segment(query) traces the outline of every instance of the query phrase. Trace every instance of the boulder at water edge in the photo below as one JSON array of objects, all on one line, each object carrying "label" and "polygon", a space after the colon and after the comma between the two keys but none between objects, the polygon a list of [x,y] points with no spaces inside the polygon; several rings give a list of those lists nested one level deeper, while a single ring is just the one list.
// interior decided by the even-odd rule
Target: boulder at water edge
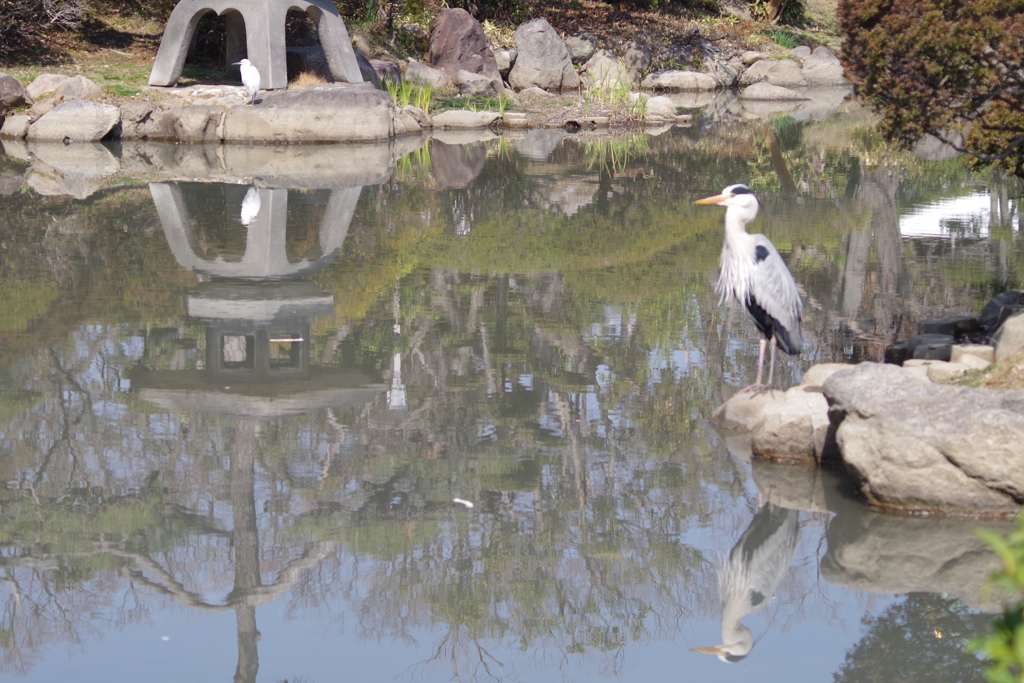
[{"label": "boulder at water edge", "polygon": [[77,99],[59,104],[30,126],[27,139],[35,141],[64,141],[93,142],[101,140],[108,135],[120,121],[120,110],[115,106]]},{"label": "boulder at water edge", "polygon": [[1024,392],[1003,392],[933,384],[900,367],[888,364],[864,363],[830,376],[822,388],[829,405],[829,417],[843,463],[860,495],[871,505],[891,509],[966,513],[1017,514],[1024,499],[1024,461],[1019,444],[1024,443]]}]

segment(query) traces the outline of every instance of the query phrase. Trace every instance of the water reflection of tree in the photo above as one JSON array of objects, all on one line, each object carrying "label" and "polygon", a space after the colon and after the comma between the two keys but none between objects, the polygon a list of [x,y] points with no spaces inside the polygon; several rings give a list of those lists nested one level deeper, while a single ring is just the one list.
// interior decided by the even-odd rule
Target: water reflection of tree
[{"label": "water reflection of tree", "polygon": [[[336,294],[336,318],[314,324],[318,362],[389,371],[397,355],[409,405],[399,412],[380,401],[352,415],[330,412],[270,421],[257,432],[213,416],[156,411],[123,392],[122,380],[130,367],[194,368],[201,335],[180,317],[180,290],[192,278],[168,268],[166,247],[109,226],[112,208],[100,198],[77,217],[59,216],[40,246],[27,227],[3,262],[5,274],[21,261],[46,265],[16,281],[51,286],[61,297],[32,296],[37,324],[5,336],[6,377],[21,393],[0,395],[1,479],[20,484],[3,493],[8,615],[34,600],[37,608],[16,613],[0,642],[11,665],[28,667],[41,643],[81,640],[108,624],[144,618],[154,596],[205,611],[199,585],[235,590],[242,679],[254,672],[254,600],[270,599],[278,576],[294,610],[322,610],[340,597],[350,602],[363,637],[411,639],[419,628],[439,628],[437,660],[463,672],[495,663],[481,648],[488,639],[515,637],[557,665],[576,652],[600,653],[614,670],[626,645],[674,634],[694,614],[714,614],[714,576],[706,557],[679,539],[719,517],[740,529],[747,512],[735,504],[748,475],[723,457],[702,422],[729,386],[752,376],[754,333],[744,342],[725,334],[710,287],[721,241],[721,215],[695,213],[688,203],[695,188],[714,190],[773,162],[768,133],[797,188],[807,188],[807,207],[768,191],[776,222],[767,225],[808,291],[809,324],[826,347],[835,310],[852,319],[930,305],[926,294],[955,289],[955,280],[932,264],[903,263],[894,199],[902,177],[847,154],[808,153],[801,130],[756,130],[752,136],[722,131],[708,141],[687,133],[666,134],[623,164],[582,171],[583,146],[563,145],[545,165],[513,155],[492,157],[465,188],[438,189],[396,181],[366,192],[340,261],[315,277]],[[79,494],[133,520],[129,527],[77,516],[71,503]],[[568,214],[555,195],[570,186],[604,193]],[[30,524],[47,504],[54,514],[44,529]],[[451,506],[454,495],[478,502],[473,513]],[[155,472],[167,490],[157,495],[145,487]],[[132,610],[117,612],[123,595],[138,601]],[[914,286],[919,271],[939,290]],[[956,291],[952,303],[972,300],[972,291]],[[89,301],[73,291],[85,283]]]},{"label": "water reflection of tree", "polygon": [[968,682],[983,680],[981,662],[964,648],[965,641],[986,632],[992,616],[971,611],[956,599],[925,593],[910,593],[879,615],[865,618],[866,634],[849,653],[833,679],[838,683],[855,683],[863,681],[925,680]]}]

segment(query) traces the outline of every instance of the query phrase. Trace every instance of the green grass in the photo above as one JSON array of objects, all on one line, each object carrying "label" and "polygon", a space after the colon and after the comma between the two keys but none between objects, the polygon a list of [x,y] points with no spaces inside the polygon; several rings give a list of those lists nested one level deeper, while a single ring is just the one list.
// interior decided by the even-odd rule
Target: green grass
[{"label": "green grass", "polygon": [[429,114],[433,97],[433,87],[426,85],[417,84],[403,78],[399,83],[387,80],[383,84],[394,100],[396,107],[414,106]]}]

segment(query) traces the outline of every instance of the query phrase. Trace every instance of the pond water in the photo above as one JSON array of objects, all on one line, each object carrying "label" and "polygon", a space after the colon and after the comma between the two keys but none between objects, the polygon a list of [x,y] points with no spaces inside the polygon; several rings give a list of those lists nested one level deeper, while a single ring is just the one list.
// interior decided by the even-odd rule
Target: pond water
[{"label": "pond water", "polygon": [[[177,146],[30,148],[8,145],[0,163],[0,643],[2,680],[155,681],[740,681],[981,680],[981,663],[962,649],[992,618],[984,580],[999,564],[974,535],[973,520],[883,515],[863,509],[836,474],[756,463],[732,452],[706,421],[715,406],[755,378],[757,332],[745,313],[720,307],[713,293],[724,213],[692,202],[737,181],[751,184],[767,209],[752,227],[769,234],[789,264],[804,297],[806,346],[800,358],[780,357],[776,385],[791,386],[814,362],[880,360],[886,344],[913,334],[920,319],[978,310],[992,295],[1021,284],[1020,187],[994,174],[972,175],[960,158],[931,161],[890,149],[871,132],[870,118],[850,104],[822,122],[784,118],[603,137],[548,130],[465,141],[455,136],[374,147],[209,148]],[[691,649],[735,644],[730,661]],[[744,581],[760,590],[752,601],[738,597]]]}]

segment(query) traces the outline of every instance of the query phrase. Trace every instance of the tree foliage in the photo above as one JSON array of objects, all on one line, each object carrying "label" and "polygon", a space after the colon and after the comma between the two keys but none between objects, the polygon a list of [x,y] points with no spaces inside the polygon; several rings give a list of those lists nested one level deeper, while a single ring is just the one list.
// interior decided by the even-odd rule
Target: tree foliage
[{"label": "tree foliage", "polygon": [[1019,49],[1024,39],[1024,3],[1019,0],[840,0],[839,19],[847,38],[845,56],[848,73],[863,95],[881,113],[883,130],[887,137],[909,147],[930,134],[973,156],[976,166],[997,165],[1024,177],[1024,53]]}]

